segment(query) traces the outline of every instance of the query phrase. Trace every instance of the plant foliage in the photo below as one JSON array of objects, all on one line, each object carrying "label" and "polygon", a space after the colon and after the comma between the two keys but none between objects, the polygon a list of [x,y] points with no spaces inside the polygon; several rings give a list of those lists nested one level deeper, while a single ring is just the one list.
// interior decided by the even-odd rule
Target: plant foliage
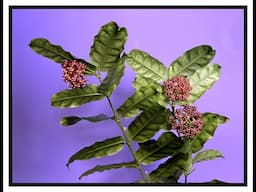
[{"label": "plant foliage", "polygon": [[[64,50],[61,46],[52,44],[49,40],[42,38],[34,38],[29,45],[35,52],[60,64],[69,61],[76,60],[86,65],[84,73],[79,74],[92,75],[99,80],[99,84],[89,84],[81,88],[65,89],[54,94],[51,99],[51,106],[65,108],[79,107],[93,101],[95,102],[104,98],[108,101],[112,114],[108,115],[100,113],[99,115],[82,117],[73,115],[64,117],[60,120],[60,124],[64,126],[74,125],[82,120],[95,123],[111,119],[120,128],[122,135],[96,142],[90,146],[86,146],[76,152],[68,159],[67,166],[77,160],[86,160],[94,158],[102,158],[116,154],[126,146],[131,154],[133,161],[101,165],[97,165],[81,174],[80,179],[93,173],[122,168],[133,168],[139,171],[142,178],[135,183],[179,183],[180,176],[185,175],[185,183],[193,169],[193,165],[197,163],[223,157],[220,151],[214,149],[202,150],[206,142],[213,137],[218,126],[228,121],[227,117],[218,114],[207,112],[194,117],[190,114],[188,118],[184,114],[185,106],[192,106],[208,89],[212,88],[214,84],[220,77],[221,67],[217,64],[210,64],[216,52],[210,45],[200,45],[186,51],[168,66],[144,51],[137,49],[132,49],[127,55],[124,51],[125,44],[128,36],[126,28],[118,26],[116,22],[111,21],[102,26],[94,38],[93,43],[89,52],[90,62],[74,56],[69,52]],[[132,84],[135,92],[127,98],[122,105],[115,109],[110,97],[124,76],[126,62],[137,75]],[[167,93],[176,94],[184,94],[178,90],[169,90],[178,85],[180,90],[185,87],[172,79],[179,79],[184,82],[188,82],[189,86],[186,91],[190,91],[186,99],[174,101]],[[161,164],[147,175],[141,165],[148,165],[164,159]],[[133,118],[127,129],[123,126],[121,118]],[[74,73],[71,80],[81,81],[76,78],[76,69],[71,67],[66,71]],[[196,135],[191,135],[191,130],[195,130],[194,126],[198,126]],[[132,141],[138,144],[138,150],[133,149]],[[210,183],[225,183],[214,178]],[[105,78],[101,79],[102,72],[106,72]],[[171,82],[169,87],[165,87],[165,82]],[[183,128],[189,129],[182,132],[178,129]],[[179,106],[179,111],[175,108]],[[182,115],[181,110],[184,110]]]}]

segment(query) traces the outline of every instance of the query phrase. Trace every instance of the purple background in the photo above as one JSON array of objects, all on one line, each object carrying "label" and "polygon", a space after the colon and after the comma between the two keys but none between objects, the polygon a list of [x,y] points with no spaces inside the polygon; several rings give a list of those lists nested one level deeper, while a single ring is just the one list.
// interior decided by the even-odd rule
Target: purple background
[{"label": "purple background", "polygon": [[[50,105],[51,96],[55,93],[66,88],[66,84],[62,80],[62,70],[60,65],[40,56],[32,51],[28,45],[33,38],[42,37],[49,39],[53,44],[59,44],[66,50],[72,52],[75,56],[84,58],[88,60],[89,51],[94,36],[102,25],[112,20],[127,28],[129,37],[124,49],[128,53],[132,48],[142,49],[160,60],[167,66],[186,50],[201,44],[209,44],[217,51],[213,62],[222,65],[222,71],[220,80],[196,102],[199,111],[218,113],[229,117],[230,121],[218,128],[214,137],[205,145],[205,149],[219,149],[226,159],[219,159],[202,163],[195,165],[196,171],[189,176],[189,182],[204,182],[215,178],[229,182],[243,183],[244,176],[244,103],[244,74],[244,54],[244,35],[243,10],[235,9],[169,9],[164,10],[140,9],[133,10],[89,9],[51,10],[15,9],[13,13],[13,29],[12,33],[13,41],[12,47],[13,55],[13,115],[12,140],[13,144],[12,175],[13,182],[20,183],[71,182],[69,183],[84,182],[108,183],[115,182],[132,182],[141,178],[136,169],[119,169],[91,175],[79,182],[78,178],[81,173],[97,164],[115,163],[132,160],[126,147],[117,155],[100,159],[93,159],[86,161],[76,161],[70,165],[70,171],[64,166],[71,155],[83,147],[104,139],[120,135],[120,131],[114,122],[106,121],[95,124],[84,121],[69,127],[62,127],[59,123],[61,117],[70,115],[89,116],[101,113],[112,114],[106,100],[90,103],[79,108],[71,109],[61,109],[55,108]],[[134,72],[127,66],[123,79],[111,98],[115,107],[119,107],[134,90],[131,85],[134,78]],[[157,163],[153,165],[143,167],[149,171],[155,168]],[[123,120],[123,124],[127,127],[131,120]],[[89,78],[90,83],[96,82],[94,78]]]}]

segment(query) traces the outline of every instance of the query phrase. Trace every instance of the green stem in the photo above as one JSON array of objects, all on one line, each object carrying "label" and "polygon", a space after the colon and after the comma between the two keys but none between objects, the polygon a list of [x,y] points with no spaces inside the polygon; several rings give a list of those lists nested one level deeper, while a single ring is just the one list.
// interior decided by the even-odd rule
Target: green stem
[{"label": "green stem", "polygon": [[[130,152],[136,164],[136,167],[145,181],[148,183],[150,183],[150,179],[149,178],[142,169],[141,165],[137,160],[135,155],[135,151],[132,146],[131,141],[128,136],[126,132],[124,127],[122,126],[120,118],[111,101],[109,96],[106,96],[108,102],[112,111],[114,116],[114,120],[120,129],[123,135],[123,137],[127,146],[128,146]],[[101,84],[102,82],[101,77],[99,71],[96,76],[100,82]]]},{"label": "green stem", "polygon": [[188,182],[188,176],[189,175],[185,174],[185,182],[183,183],[187,184]]}]

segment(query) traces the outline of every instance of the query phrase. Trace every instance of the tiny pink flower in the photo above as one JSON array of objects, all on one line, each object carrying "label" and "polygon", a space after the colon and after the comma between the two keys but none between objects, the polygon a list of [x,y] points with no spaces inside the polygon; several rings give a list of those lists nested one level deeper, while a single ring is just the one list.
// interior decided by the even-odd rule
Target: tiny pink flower
[{"label": "tiny pink flower", "polygon": [[199,133],[203,126],[202,114],[199,112],[198,112],[196,107],[194,106],[185,105],[184,108],[178,109],[175,112],[173,116],[172,114],[169,118],[169,120],[172,125],[173,129],[175,129],[177,132],[178,133],[183,135],[188,138],[193,138]]},{"label": "tiny pink flower", "polygon": [[70,60],[65,60],[62,65],[63,69],[63,80],[68,83],[69,87],[73,89],[77,88],[81,88],[86,86],[87,84],[87,80],[84,75],[85,75],[86,65],[82,63],[75,60],[69,61]]},{"label": "tiny pink flower", "polygon": [[181,76],[176,76],[164,82],[163,85],[165,93],[170,99],[172,102],[177,101],[185,101],[188,97],[192,89],[189,83],[189,80]]}]

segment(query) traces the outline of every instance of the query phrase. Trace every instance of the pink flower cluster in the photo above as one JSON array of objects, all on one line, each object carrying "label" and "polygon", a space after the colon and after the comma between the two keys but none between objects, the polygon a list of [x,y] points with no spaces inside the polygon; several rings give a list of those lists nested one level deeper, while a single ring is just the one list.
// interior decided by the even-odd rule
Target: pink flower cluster
[{"label": "pink flower cluster", "polygon": [[203,126],[203,122],[201,113],[196,110],[198,109],[194,106],[185,105],[184,108],[178,109],[177,109],[175,113],[169,117],[169,120],[172,125],[172,126],[178,133],[183,135],[188,138],[193,138],[199,133]]},{"label": "pink flower cluster", "polygon": [[181,76],[176,76],[164,82],[163,85],[165,93],[170,99],[172,102],[177,101],[185,101],[188,97],[192,89],[189,83],[189,80]]},{"label": "pink flower cluster", "polygon": [[81,88],[87,85],[87,80],[84,75],[85,74],[86,66],[86,65],[82,63],[75,60],[69,61],[70,60],[65,60],[62,65],[63,69],[63,80],[66,82],[68,82],[70,88],[74,89],[75,88]]}]

